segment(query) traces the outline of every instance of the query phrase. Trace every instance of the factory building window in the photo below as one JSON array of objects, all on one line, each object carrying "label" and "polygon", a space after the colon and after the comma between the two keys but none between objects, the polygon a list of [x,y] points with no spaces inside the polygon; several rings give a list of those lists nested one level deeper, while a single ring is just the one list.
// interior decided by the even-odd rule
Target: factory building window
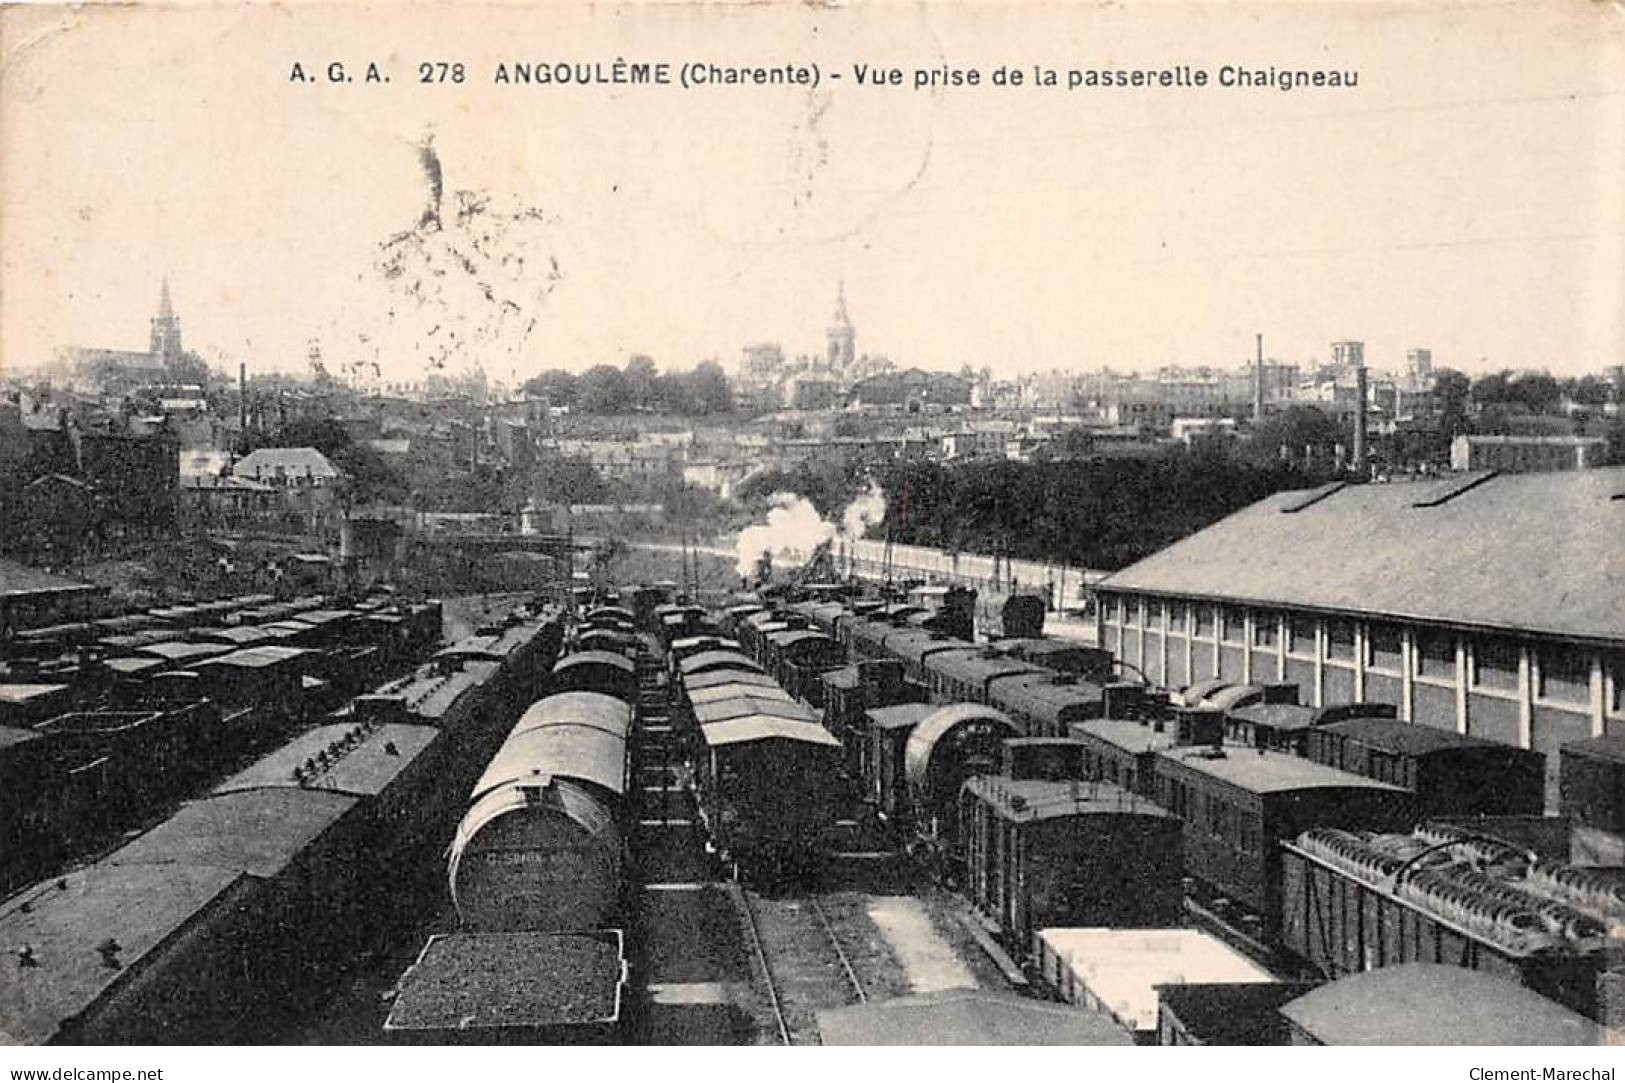
[{"label": "factory building window", "polygon": [[1316,619],[1308,616],[1291,616],[1286,620],[1287,648],[1289,653],[1306,657],[1314,657],[1316,645]]},{"label": "factory building window", "polygon": [[1355,655],[1355,629],[1351,622],[1344,620],[1332,620],[1327,623],[1326,629],[1327,643],[1326,650],[1328,659],[1336,661],[1353,662]]},{"label": "factory building window", "polygon": [[1276,645],[1278,630],[1278,617],[1276,613],[1267,611],[1256,611],[1254,615],[1254,626],[1253,645],[1261,647],[1270,647]]},{"label": "factory building window", "polygon": [[1144,604],[1137,599],[1130,598],[1124,600],[1124,612],[1123,623],[1127,626],[1139,626],[1142,622],[1141,606]]},{"label": "factory building window", "polygon": [[1519,649],[1515,642],[1504,639],[1484,639],[1474,643],[1473,652],[1472,683],[1475,688],[1505,691],[1516,691],[1518,686],[1519,662]]},{"label": "factory building window", "polygon": [[1245,611],[1234,607],[1222,609],[1222,637],[1225,642],[1240,643],[1245,642]]},{"label": "factory building window", "polygon": [[1422,631],[1417,634],[1415,646],[1415,671],[1417,675],[1445,679],[1454,679],[1456,675],[1456,645],[1454,636],[1444,632]]},{"label": "factory building window", "polygon": [[1187,629],[1187,619],[1188,607],[1186,603],[1181,601],[1173,601],[1168,603],[1167,613],[1168,631],[1183,635]]},{"label": "factory building window", "polygon": [[1375,669],[1382,669],[1398,672],[1402,667],[1402,636],[1398,626],[1389,624],[1372,624],[1367,628],[1366,647],[1366,664]]},{"label": "factory building window", "polygon": [[1216,611],[1214,607],[1198,604],[1195,608],[1195,636],[1203,638],[1211,638],[1213,634]]},{"label": "factory building window", "polygon": [[1591,669],[1589,653],[1572,647],[1567,648],[1555,645],[1541,647],[1538,652],[1539,698],[1568,703],[1584,704],[1590,701],[1590,677]]},{"label": "factory building window", "polygon": [[1605,668],[1610,677],[1611,692],[1609,702],[1609,710],[1616,714],[1625,713],[1625,652],[1617,652],[1605,658]]},{"label": "factory building window", "polygon": [[1107,605],[1108,620],[1120,624],[1124,621],[1125,615],[1124,599],[1115,595],[1108,598]]}]

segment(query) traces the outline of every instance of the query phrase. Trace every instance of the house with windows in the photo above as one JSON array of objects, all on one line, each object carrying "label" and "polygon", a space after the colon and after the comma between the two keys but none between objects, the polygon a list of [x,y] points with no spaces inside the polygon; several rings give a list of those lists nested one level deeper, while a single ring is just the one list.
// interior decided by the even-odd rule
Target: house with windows
[{"label": "house with windows", "polygon": [[1301,703],[1318,706],[1357,701],[1391,702],[1402,719],[1540,751],[1547,756],[1547,808],[1557,809],[1558,749],[1566,743],[1604,734],[1625,734],[1625,472],[1625,467],[1556,473],[1503,474],[1481,471],[1410,483],[1356,485],[1341,483],[1271,496],[1105,579],[1097,588],[1100,644],[1155,683],[1175,688],[1213,677],[1247,683],[1297,683]]}]

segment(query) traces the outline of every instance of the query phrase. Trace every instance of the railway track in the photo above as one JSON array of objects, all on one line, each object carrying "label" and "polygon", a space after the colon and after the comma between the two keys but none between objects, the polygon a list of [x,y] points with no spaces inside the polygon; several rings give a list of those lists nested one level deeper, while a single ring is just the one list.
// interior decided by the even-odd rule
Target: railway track
[{"label": "railway track", "polygon": [[758,967],[780,1045],[819,1045],[818,1010],[868,1002],[868,991],[828,912],[816,897],[773,898],[742,889],[739,895],[748,940]]}]

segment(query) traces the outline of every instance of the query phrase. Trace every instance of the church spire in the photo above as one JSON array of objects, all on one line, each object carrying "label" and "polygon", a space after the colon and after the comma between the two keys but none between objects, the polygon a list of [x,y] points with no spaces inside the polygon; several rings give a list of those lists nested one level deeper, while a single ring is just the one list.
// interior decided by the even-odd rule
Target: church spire
[{"label": "church spire", "polygon": [[836,326],[850,326],[850,321],[847,311],[844,287],[844,277],[838,280],[837,298],[834,322]]},{"label": "church spire", "polygon": [[162,279],[160,303],[158,313],[159,319],[172,319],[174,315],[167,276]]}]

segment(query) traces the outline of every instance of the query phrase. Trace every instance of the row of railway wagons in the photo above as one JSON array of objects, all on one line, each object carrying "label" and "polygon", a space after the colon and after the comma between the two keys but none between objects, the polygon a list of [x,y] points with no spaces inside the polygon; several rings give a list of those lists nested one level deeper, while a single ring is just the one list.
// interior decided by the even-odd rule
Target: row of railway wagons
[{"label": "row of railway wagons", "polygon": [[132,841],[84,867],[38,883],[0,906],[0,939],[11,957],[0,971],[0,1013],[8,1040],[20,1043],[171,1044],[265,1039],[340,975],[343,962],[388,937],[407,917],[402,910],[423,897],[413,882],[431,877],[435,858],[459,808],[447,781],[476,772],[491,754],[492,717],[512,716],[513,695],[534,684],[561,640],[555,615],[517,615],[504,631],[512,647],[500,661],[452,657],[436,659],[279,745]]},{"label": "row of railway wagons", "polygon": [[[1175,694],[1048,671],[986,646],[974,647],[898,622],[899,610],[821,602],[790,607],[806,624],[837,639],[848,652],[848,664],[823,673],[824,721],[847,749],[843,769],[857,780],[857,791],[882,817],[951,845],[952,866],[965,868],[968,890],[1018,947],[1031,924],[1020,916],[1067,893],[1051,886],[1022,892],[1003,889],[1033,875],[1015,868],[1021,845],[994,842],[1000,830],[1019,834],[1022,817],[1042,824],[1051,810],[1088,807],[1077,780],[1121,803],[1139,802],[1179,826],[1178,861],[1197,904],[1260,943],[1288,951],[1331,975],[1354,965],[1312,945],[1304,930],[1324,926],[1331,889],[1305,893],[1299,840],[1318,830],[1386,837],[1438,817],[1496,832],[1523,831],[1542,810],[1543,760],[1539,753],[1399,722],[1384,704],[1300,707],[1293,687],[1214,683]],[[1069,765],[1041,785],[1062,787],[1041,798],[1022,794],[1010,775],[987,774],[988,749],[969,751],[958,777],[964,782],[957,840],[943,831],[942,805],[931,811],[926,787],[910,777],[904,753],[913,730],[954,701],[991,709],[1023,736],[997,735],[1008,750],[1054,733]],[[1595,1012],[1595,975],[1615,954],[1547,943],[1544,963],[1519,963],[1527,983],[1587,1013]],[[1605,826],[1618,819],[1613,798],[1624,756],[1604,737],[1605,749],[1573,749],[1572,802]],[[1432,921],[1434,949],[1376,951],[1365,965],[1430,958],[1472,965],[1506,954],[1490,940],[1455,941],[1437,932],[1441,903],[1408,900]],[[768,631],[787,615],[742,605],[723,617]],[[1045,865],[1052,871],[1070,866],[1063,854]],[[1600,896],[1591,913],[1605,913],[1612,903]]]}]

